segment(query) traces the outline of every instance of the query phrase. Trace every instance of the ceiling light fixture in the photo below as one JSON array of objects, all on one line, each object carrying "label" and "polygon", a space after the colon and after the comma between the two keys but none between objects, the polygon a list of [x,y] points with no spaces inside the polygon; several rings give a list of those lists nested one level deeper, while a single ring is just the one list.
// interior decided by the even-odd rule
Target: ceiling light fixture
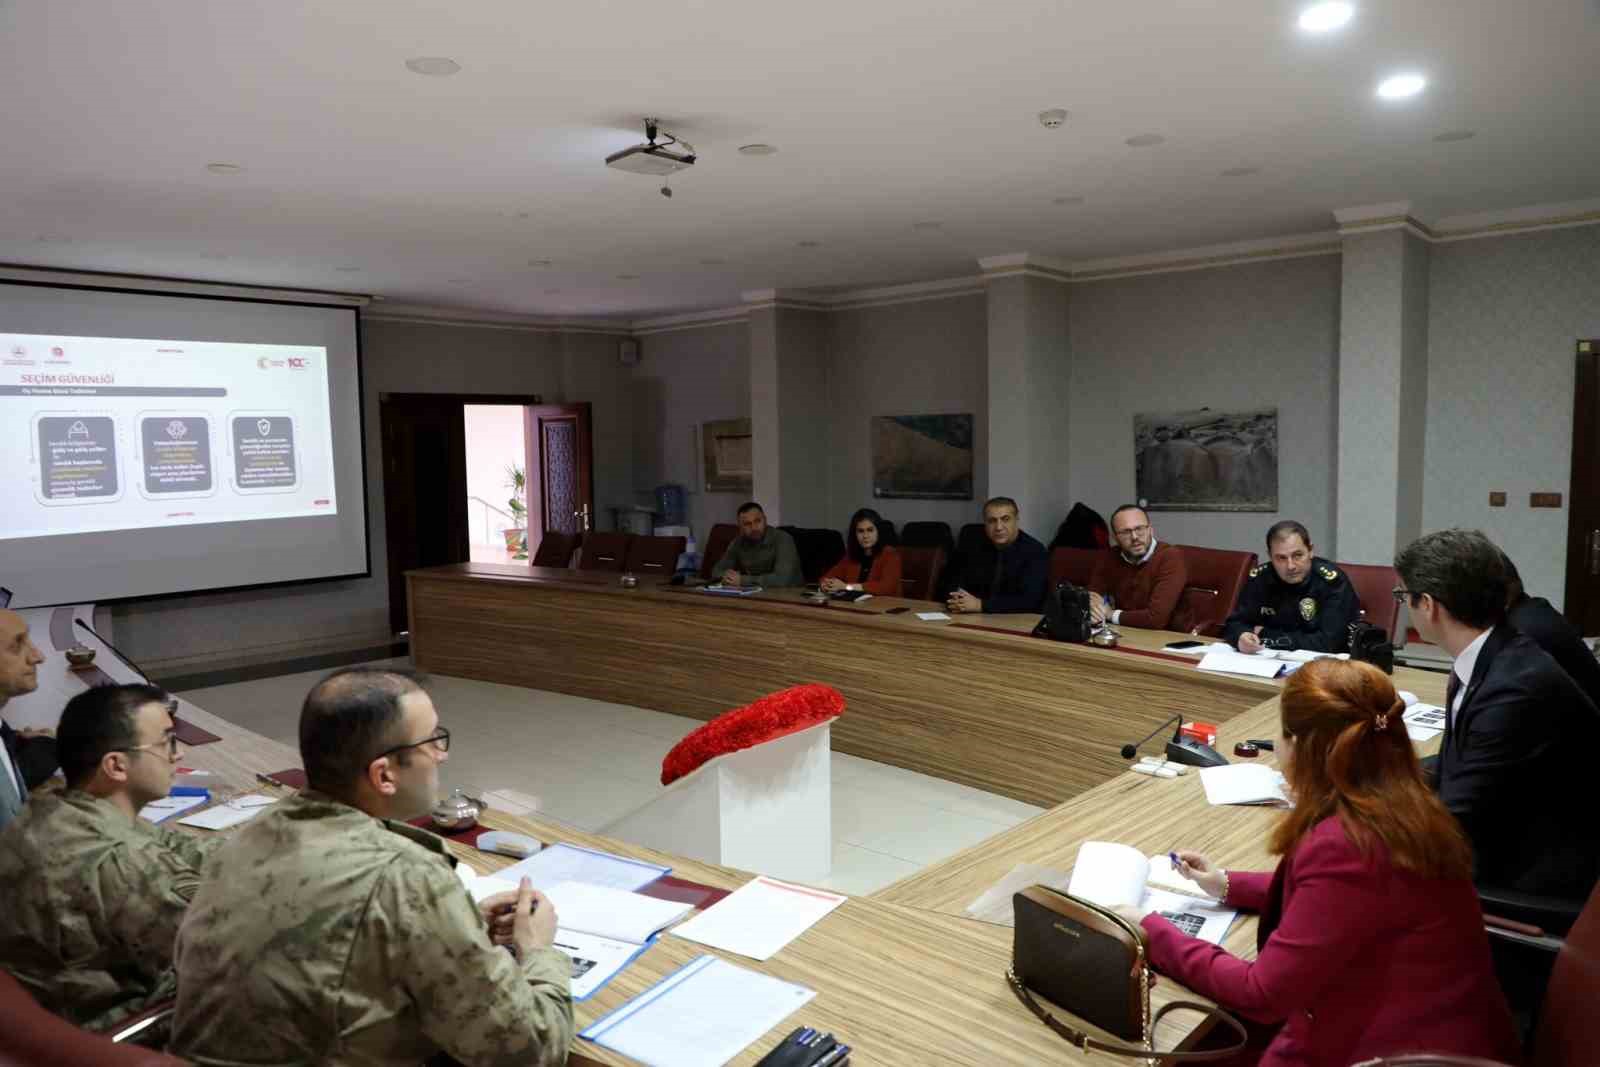
[{"label": "ceiling light fixture", "polygon": [[553,261],[549,259],[532,259],[528,261],[528,266],[536,268],[548,268],[553,266]]},{"label": "ceiling light fixture", "polygon": [[1380,98],[1388,100],[1406,99],[1420,94],[1428,84],[1422,75],[1415,73],[1405,73],[1388,77],[1378,85],[1376,92]]},{"label": "ceiling light fixture", "polygon": [[214,162],[206,165],[206,170],[211,173],[216,175],[231,176],[240,174],[245,170],[242,166],[234,164],[222,162]]},{"label": "ceiling light fixture", "polygon": [[797,247],[806,248],[814,248],[819,247],[821,242],[814,240],[804,240],[797,242]]},{"label": "ceiling light fixture", "polygon": [[1354,8],[1352,4],[1337,0],[1330,2],[1317,3],[1305,9],[1299,17],[1299,26],[1303,31],[1318,33],[1327,32],[1341,28],[1353,18]]},{"label": "ceiling light fixture", "polygon": [[1162,135],[1150,134],[1141,134],[1126,139],[1124,143],[1128,146],[1137,148],[1158,146],[1166,141]]},{"label": "ceiling light fixture", "polygon": [[1039,122],[1047,129],[1058,129],[1064,124],[1070,114],[1066,109],[1054,108],[1039,112],[1037,117]]},{"label": "ceiling light fixture", "polygon": [[743,155],[756,157],[763,156],[769,156],[777,154],[778,148],[774,145],[763,143],[753,143],[740,146],[737,151]]},{"label": "ceiling light fixture", "polygon": [[440,77],[456,74],[461,70],[461,66],[455,61],[447,57],[438,57],[422,56],[409,59],[405,61],[405,67],[410,71],[419,75]]},{"label": "ceiling light fixture", "polygon": [[1449,143],[1467,140],[1475,137],[1476,131],[1468,129],[1459,129],[1443,132],[1433,137],[1433,141],[1440,143]]},{"label": "ceiling light fixture", "polygon": [[618,280],[629,281],[638,280],[640,276],[636,274],[628,273],[623,273],[616,276]]}]

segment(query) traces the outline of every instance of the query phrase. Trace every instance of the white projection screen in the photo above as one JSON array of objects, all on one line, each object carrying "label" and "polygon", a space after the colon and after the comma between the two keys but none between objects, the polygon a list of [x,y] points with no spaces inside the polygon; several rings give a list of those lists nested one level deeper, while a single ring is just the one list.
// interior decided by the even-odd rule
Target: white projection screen
[{"label": "white projection screen", "polygon": [[215,298],[0,282],[0,584],[15,591],[13,607],[94,602],[368,574],[358,323],[355,307]]}]

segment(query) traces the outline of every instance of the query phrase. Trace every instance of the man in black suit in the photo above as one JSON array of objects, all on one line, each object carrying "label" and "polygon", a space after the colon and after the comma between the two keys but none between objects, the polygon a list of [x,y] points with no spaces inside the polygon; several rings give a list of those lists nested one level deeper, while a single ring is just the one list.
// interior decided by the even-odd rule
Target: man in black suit
[{"label": "man in black suit", "polygon": [[1049,583],[1049,555],[1042,543],[1021,530],[1019,524],[1019,507],[1011,497],[995,497],[986,502],[983,511],[986,542],[963,557],[948,584],[946,600],[947,610],[953,613],[1040,613]]},{"label": "man in black suit", "polygon": [[[28,792],[55,772],[57,765],[54,739],[41,732],[29,731],[19,732],[0,720],[0,795],[0,828],[7,824],[26,801]],[[0,608],[0,713],[10,698],[31,692],[37,688],[37,667],[44,659],[30,639],[26,622],[18,613]]]},{"label": "man in black suit", "polygon": [[1508,576],[1501,551],[1480,532],[1450,529],[1427,535],[1405,547],[1394,559],[1401,582],[1395,596],[1409,603],[1411,621],[1423,639],[1444,649],[1454,658],[1447,694],[1447,725],[1434,769],[1441,801],[1456,815],[1473,845],[1479,885],[1566,898],[1586,896],[1600,874],[1600,828],[1593,816],[1592,776],[1582,769],[1585,750],[1600,731],[1600,711],[1537,642],[1504,622]]},{"label": "man in black suit", "polygon": [[1596,705],[1600,707],[1600,663],[1584,641],[1578,629],[1562,615],[1544,597],[1532,597],[1526,593],[1516,567],[1507,555],[1505,562],[1508,580],[1507,621],[1516,629],[1531,638],[1551,656]]}]

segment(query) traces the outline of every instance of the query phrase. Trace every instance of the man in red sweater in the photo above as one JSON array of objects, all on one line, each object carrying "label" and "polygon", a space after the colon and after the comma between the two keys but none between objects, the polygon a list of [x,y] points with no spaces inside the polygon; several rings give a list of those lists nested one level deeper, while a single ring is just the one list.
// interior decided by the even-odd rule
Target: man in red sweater
[{"label": "man in red sweater", "polygon": [[1159,542],[1146,512],[1136,505],[1123,505],[1112,514],[1111,525],[1115,543],[1096,564],[1089,582],[1092,618],[1096,624],[1106,622],[1140,628],[1167,629],[1187,581],[1185,562],[1180,549]]}]

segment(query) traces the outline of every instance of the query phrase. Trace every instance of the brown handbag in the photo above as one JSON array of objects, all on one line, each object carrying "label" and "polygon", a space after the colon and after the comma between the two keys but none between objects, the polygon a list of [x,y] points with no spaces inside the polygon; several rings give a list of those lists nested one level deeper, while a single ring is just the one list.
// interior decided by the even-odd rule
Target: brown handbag
[{"label": "brown handbag", "polygon": [[[1245,1047],[1247,1035],[1243,1025],[1222,1009],[1191,1001],[1170,1001],[1152,1019],[1149,1000],[1148,938],[1141,927],[1102,907],[1038,884],[1013,895],[1015,921],[1012,965],[1006,977],[1017,997],[1052,1030],[1078,1048],[1143,1059],[1190,1062],[1219,1059],[1234,1055]],[[1184,1008],[1201,1011],[1235,1031],[1237,1042],[1228,1048],[1195,1052],[1154,1052],[1152,1041],[1155,1027],[1168,1012]],[[1033,997],[1034,992],[1099,1028],[1137,1045],[1107,1043],[1055,1017]]]}]

